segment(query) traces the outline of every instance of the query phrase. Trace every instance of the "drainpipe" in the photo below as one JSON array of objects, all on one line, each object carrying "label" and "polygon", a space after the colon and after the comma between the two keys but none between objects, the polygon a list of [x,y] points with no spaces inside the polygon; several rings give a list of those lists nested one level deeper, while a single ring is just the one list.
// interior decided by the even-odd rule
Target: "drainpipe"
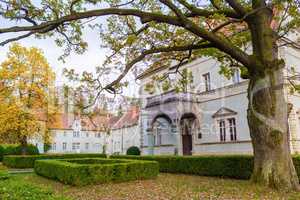
[{"label": "drainpipe", "polygon": [[123,142],[123,129],[121,129],[121,152],[123,155],[123,147],[124,149]]}]

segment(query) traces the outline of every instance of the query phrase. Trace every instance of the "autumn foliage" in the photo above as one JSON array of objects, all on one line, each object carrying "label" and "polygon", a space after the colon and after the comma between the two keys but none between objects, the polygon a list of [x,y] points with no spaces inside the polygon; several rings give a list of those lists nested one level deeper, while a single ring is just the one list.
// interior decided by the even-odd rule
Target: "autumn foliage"
[{"label": "autumn foliage", "polygon": [[50,92],[55,76],[41,50],[34,47],[29,48],[23,47],[17,43],[13,43],[10,47],[5,61],[1,63],[0,72],[0,138],[2,142],[11,143],[19,143],[25,146],[28,139],[38,135],[43,137],[46,131],[42,124],[48,120],[48,116],[55,111],[50,102]]}]

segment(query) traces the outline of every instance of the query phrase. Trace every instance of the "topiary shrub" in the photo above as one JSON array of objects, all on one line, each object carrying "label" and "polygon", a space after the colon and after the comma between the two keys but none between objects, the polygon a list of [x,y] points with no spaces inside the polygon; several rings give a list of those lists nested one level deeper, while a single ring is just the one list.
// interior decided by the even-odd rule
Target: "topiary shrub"
[{"label": "topiary shrub", "polygon": [[45,177],[57,180],[66,184],[77,185],[81,185],[96,184],[110,182],[121,182],[140,179],[148,179],[153,178],[157,176],[159,172],[159,166],[157,162],[153,161],[129,160],[109,159],[89,158],[84,159],[75,159],[53,160],[39,160],[35,161],[34,169],[37,174]]},{"label": "topiary shrub", "polygon": [[126,154],[129,155],[140,155],[141,153],[139,148],[135,146],[132,146],[128,148]]},{"label": "topiary shrub", "polygon": [[100,158],[106,158],[106,155],[102,154],[42,154],[40,155],[12,155],[4,156],[3,160],[3,164],[8,167],[13,168],[33,168],[36,160],[51,159],[80,158],[91,158],[95,157]]}]

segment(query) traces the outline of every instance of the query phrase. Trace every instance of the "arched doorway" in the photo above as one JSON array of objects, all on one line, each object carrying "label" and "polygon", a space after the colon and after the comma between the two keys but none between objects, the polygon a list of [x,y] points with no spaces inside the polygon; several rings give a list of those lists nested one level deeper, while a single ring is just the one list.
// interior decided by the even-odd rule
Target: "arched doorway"
[{"label": "arched doorway", "polygon": [[193,145],[193,133],[195,132],[197,124],[196,121],[196,117],[194,114],[190,113],[188,114],[184,114],[181,119],[180,121],[180,125],[182,140],[182,151],[183,155],[192,155]]}]

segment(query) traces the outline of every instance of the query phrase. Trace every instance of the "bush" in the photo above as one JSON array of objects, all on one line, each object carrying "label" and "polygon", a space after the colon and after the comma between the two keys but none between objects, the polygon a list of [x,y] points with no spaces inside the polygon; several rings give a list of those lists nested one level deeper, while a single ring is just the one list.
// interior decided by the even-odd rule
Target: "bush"
[{"label": "bush", "polygon": [[153,161],[122,160],[113,159],[86,158],[87,159],[53,160],[37,160],[35,163],[34,169],[36,173],[42,176],[53,179],[58,180],[66,184],[77,185],[84,185],[96,183],[115,182],[120,182],[141,179],[146,179],[153,178],[157,176],[159,172],[159,166],[157,162]]},{"label": "bush", "polygon": [[239,156],[110,156],[114,158],[132,159],[153,160],[159,162],[160,172],[175,173],[193,174],[197,175],[210,176],[229,177],[233,178],[246,179],[250,178],[252,172],[253,160],[253,156]]},{"label": "bush", "polygon": [[141,153],[139,148],[135,146],[132,146],[128,148],[126,154],[129,155],[140,155],[140,153]]},{"label": "bush", "polygon": [[[195,174],[195,175],[212,176],[225,177],[241,179],[250,179],[253,169],[253,156],[241,155],[235,155],[213,156],[137,156],[115,155],[110,158],[127,159],[150,160],[157,161],[159,164],[160,172],[174,173]],[[293,162],[298,175],[300,178],[300,156],[293,156]]]},{"label": "bush", "polygon": [[[5,144],[3,145],[2,145],[4,149],[4,154],[2,155],[18,155],[17,149],[18,145],[14,144]],[[19,155],[21,153],[20,151]]]},{"label": "bush", "polygon": [[[8,155],[21,155],[22,151],[22,149],[21,145],[13,144],[4,144],[0,145],[0,161],[2,161],[3,157],[3,156]],[[28,155],[35,155],[39,154],[38,148],[35,146],[31,144],[29,144],[26,150]]]},{"label": "bush", "polygon": [[14,155],[4,156],[3,160],[3,164],[7,166],[7,167],[16,168],[33,168],[35,160],[51,159],[55,159],[74,158],[86,158],[91,157],[89,158],[95,157],[99,157],[103,158],[107,156],[103,154],[42,154],[40,155],[23,155],[25,156],[19,155]]},{"label": "bush", "polygon": [[[26,146],[26,154],[29,155],[38,155],[39,153],[39,151],[37,147],[31,144],[30,144]],[[19,144],[16,148],[16,152],[18,152],[14,155],[18,155],[22,154],[22,148],[24,148],[20,145]]]}]

